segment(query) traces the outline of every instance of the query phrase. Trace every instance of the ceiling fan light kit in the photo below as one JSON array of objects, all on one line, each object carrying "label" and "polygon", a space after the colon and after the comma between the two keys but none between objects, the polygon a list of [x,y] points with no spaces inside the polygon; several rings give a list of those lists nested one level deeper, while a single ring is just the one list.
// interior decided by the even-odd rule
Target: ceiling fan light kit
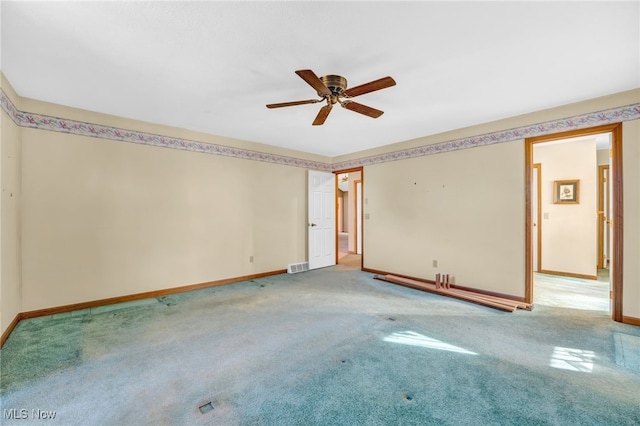
[{"label": "ceiling fan light kit", "polygon": [[338,103],[344,108],[373,118],[377,118],[385,112],[350,100],[351,98],[396,85],[396,82],[389,76],[348,89],[346,78],[338,75],[327,75],[319,77],[311,70],[299,70],[294,72],[315,89],[320,99],[316,99],[270,104],[266,104],[267,108],[276,108],[308,104],[326,101],[326,105],[322,107],[312,124],[315,125],[322,125],[327,118],[334,104]]}]

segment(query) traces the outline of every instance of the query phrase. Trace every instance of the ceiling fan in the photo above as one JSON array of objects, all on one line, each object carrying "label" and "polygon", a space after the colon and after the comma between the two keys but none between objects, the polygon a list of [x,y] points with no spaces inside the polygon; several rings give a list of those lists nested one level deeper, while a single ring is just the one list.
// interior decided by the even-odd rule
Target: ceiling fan
[{"label": "ceiling fan", "polygon": [[347,89],[347,79],[338,75],[327,75],[319,77],[311,70],[299,70],[294,72],[313,88],[321,98],[315,99],[280,103],[268,104],[266,108],[276,108],[316,103],[325,101],[326,105],[322,107],[312,124],[315,125],[322,125],[327,118],[334,104],[339,103],[342,107],[361,114],[374,118],[381,116],[385,112],[350,100],[351,98],[396,85],[396,82],[389,76],[354,87]]}]

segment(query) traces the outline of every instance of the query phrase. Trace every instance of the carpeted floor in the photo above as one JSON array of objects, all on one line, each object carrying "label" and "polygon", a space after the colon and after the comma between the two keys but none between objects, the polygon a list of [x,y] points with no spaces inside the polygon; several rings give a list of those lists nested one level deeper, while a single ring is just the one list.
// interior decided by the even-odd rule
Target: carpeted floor
[{"label": "carpeted floor", "polygon": [[348,233],[345,233],[341,232],[339,233],[338,234],[338,257],[341,258],[348,255],[349,254],[348,245]]},{"label": "carpeted floor", "polygon": [[[634,345],[640,338],[640,328],[613,322],[604,312],[544,306],[508,313],[375,280],[371,274],[342,265],[304,273],[269,277],[231,285],[21,322],[1,351],[2,424],[119,425],[521,425],[640,425],[640,372],[636,369],[640,355]],[[45,422],[34,417],[54,411],[56,417]]]}]

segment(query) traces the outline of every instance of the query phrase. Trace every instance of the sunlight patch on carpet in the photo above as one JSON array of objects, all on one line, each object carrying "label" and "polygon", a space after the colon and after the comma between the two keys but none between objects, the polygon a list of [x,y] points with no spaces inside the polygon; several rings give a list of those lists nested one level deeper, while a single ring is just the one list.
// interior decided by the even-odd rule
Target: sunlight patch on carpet
[{"label": "sunlight patch on carpet", "polygon": [[555,347],[550,362],[550,367],[555,368],[579,372],[591,373],[593,369],[595,354],[593,351],[579,349],[559,347]]},{"label": "sunlight patch on carpet", "polygon": [[431,338],[412,331],[403,331],[394,333],[382,339],[386,342],[396,343],[433,349],[472,355],[478,355],[477,353]]}]

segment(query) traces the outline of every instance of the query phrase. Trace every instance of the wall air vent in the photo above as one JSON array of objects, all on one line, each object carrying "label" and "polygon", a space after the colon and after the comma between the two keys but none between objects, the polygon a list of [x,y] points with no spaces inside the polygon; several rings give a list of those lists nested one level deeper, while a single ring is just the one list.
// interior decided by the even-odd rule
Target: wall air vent
[{"label": "wall air vent", "polygon": [[302,263],[298,263],[290,264],[288,265],[287,272],[290,274],[302,272],[310,270],[309,269],[309,263],[307,262],[300,262]]}]

